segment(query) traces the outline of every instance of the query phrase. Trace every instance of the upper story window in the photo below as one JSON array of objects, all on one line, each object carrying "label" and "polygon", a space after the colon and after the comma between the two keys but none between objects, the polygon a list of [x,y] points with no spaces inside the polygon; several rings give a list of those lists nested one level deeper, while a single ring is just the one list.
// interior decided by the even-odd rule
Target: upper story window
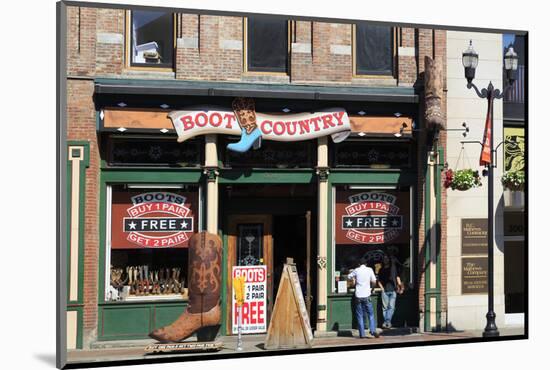
[{"label": "upper story window", "polygon": [[392,76],[394,74],[395,44],[394,31],[392,27],[375,25],[363,22],[354,25],[354,75]]},{"label": "upper story window", "polygon": [[175,29],[174,24],[174,17],[173,13],[157,11],[134,10],[128,13],[127,32],[127,55],[130,67],[141,66],[167,68],[173,68],[174,50],[174,33]]},{"label": "upper story window", "polygon": [[245,67],[245,71],[254,72],[264,72],[287,73],[288,69],[289,51],[289,21],[282,19],[264,16],[254,16],[245,19],[245,40],[246,44]]}]

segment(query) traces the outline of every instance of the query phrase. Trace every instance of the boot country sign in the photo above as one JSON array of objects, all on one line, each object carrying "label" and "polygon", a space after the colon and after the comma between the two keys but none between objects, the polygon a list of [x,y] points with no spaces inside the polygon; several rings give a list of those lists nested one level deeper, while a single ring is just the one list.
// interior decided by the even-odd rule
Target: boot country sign
[{"label": "boot country sign", "polygon": [[168,115],[178,135],[178,142],[182,142],[198,135],[215,134],[240,135],[240,142],[228,144],[227,149],[238,152],[246,152],[252,147],[256,149],[260,148],[262,139],[281,141],[299,141],[312,139],[328,135],[332,135],[334,141],[338,142],[343,140],[351,133],[350,120],[345,110],[340,108],[329,109],[311,113],[283,114],[266,114],[256,112],[254,100],[249,98],[235,98],[232,103],[232,111],[219,107],[204,107],[191,110],[173,111]]},{"label": "boot country sign", "polygon": [[134,192],[123,192],[113,194],[112,220],[112,249],[121,249],[141,247],[146,248],[178,248],[187,247],[189,238],[195,229],[196,219],[193,211],[198,203],[197,194],[192,192],[187,194],[180,193],[155,191],[142,193]]},{"label": "boot country sign", "polygon": [[[264,139],[279,141],[298,141],[307,140],[343,131],[350,130],[350,122],[346,110],[336,108],[321,112],[289,114],[280,115],[256,113],[256,123]],[[178,135],[178,142],[182,142],[198,135],[215,134],[240,135],[241,131],[235,114],[222,108],[200,108],[195,110],[175,111],[168,114]]]}]

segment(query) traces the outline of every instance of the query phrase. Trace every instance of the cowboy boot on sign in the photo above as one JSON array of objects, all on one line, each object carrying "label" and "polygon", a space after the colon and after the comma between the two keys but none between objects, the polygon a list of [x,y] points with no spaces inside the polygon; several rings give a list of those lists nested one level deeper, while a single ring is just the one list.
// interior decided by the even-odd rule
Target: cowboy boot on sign
[{"label": "cowboy boot on sign", "polygon": [[253,145],[255,150],[261,147],[262,132],[258,127],[256,121],[256,116],[254,100],[250,98],[243,98],[239,97],[234,99],[232,103],[232,107],[241,130],[241,137],[240,142],[228,144],[227,148],[233,151],[242,153],[248,151]]}]

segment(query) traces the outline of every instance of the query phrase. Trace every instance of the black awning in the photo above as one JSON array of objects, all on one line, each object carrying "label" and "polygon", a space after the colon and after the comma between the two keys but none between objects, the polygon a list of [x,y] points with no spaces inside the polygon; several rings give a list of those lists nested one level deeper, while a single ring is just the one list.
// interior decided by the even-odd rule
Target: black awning
[{"label": "black awning", "polygon": [[176,96],[193,96],[232,97],[241,96],[257,98],[314,100],[366,102],[418,103],[418,96],[413,87],[386,87],[334,86],[313,86],[286,84],[269,84],[191,81],[165,80],[105,79],[95,79],[95,94],[149,95]]}]

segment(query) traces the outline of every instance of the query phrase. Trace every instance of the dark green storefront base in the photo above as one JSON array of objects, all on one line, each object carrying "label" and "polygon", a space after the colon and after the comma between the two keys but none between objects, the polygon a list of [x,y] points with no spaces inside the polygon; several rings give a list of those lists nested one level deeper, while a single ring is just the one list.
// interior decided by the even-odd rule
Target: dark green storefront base
[{"label": "dark green storefront base", "polygon": [[102,341],[111,340],[138,339],[146,339],[151,331],[155,329],[169,324],[179,317],[187,305],[186,301],[172,301],[168,302],[141,302],[131,303],[127,302],[103,304],[99,306],[99,317],[98,340]]},{"label": "dark green storefront base", "polygon": [[[354,313],[353,294],[332,294],[328,296],[328,311],[327,322],[328,320],[327,330],[336,331],[342,330],[357,329],[357,324]],[[418,308],[418,300],[416,291],[410,291],[397,296],[396,305],[396,309],[392,321],[393,326],[398,327],[416,327],[419,325]],[[379,292],[370,296],[375,310],[375,319],[377,323],[376,327],[381,327],[383,322],[382,315],[382,303]]]}]

